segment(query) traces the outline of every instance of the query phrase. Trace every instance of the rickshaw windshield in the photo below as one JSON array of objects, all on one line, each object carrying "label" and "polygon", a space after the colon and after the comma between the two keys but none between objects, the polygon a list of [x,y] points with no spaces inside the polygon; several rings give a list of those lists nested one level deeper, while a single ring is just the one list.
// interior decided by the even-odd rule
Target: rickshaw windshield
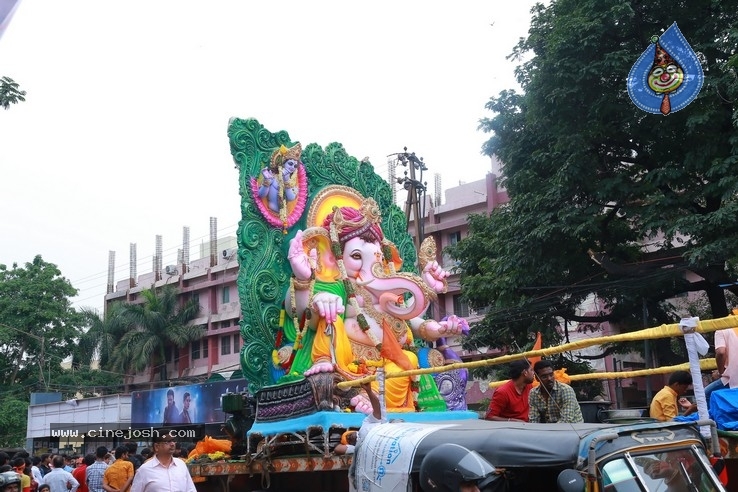
[{"label": "rickshaw windshield", "polygon": [[694,491],[705,492],[716,492],[720,490],[705,467],[705,462],[698,457],[693,448],[683,448],[638,454],[625,453],[624,457],[618,458],[610,461],[601,466],[604,488],[604,492],[690,492]]}]

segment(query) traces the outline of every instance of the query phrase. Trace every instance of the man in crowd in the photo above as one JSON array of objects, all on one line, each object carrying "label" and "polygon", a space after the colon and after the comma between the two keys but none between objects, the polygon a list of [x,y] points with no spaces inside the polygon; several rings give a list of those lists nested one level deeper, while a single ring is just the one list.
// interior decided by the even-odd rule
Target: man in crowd
[{"label": "man in crowd", "polygon": [[20,484],[21,478],[19,474],[15,472],[11,471],[8,471],[0,473],[0,492],[20,492]]},{"label": "man in crowd", "polygon": [[80,484],[72,475],[72,474],[64,470],[65,460],[63,456],[58,455],[53,457],[52,464],[53,466],[52,470],[43,477],[43,483],[48,484],[51,492],[76,492]]},{"label": "man in crowd", "polygon": [[133,464],[134,472],[138,469],[143,462],[143,457],[139,454],[137,454],[138,445],[134,442],[129,441],[122,444],[127,448],[128,454],[128,460]]},{"label": "man in crowd", "polygon": [[173,457],[175,443],[172,437],[166,433],[161,433],[153,440],[154,455],[151,459],[143,463],[135,475],[130,492],[158,492],[163,491],[196,492],[196,489],[186,464],[184,461]]},{"label": "man in crowd", "polygon": [[536,423],[580,423],[584,421],[574,390],[569,385],[556,381],[552,363],[546,360],[540,360],[534,366],[534,371],[540,383],[539,385],[531,390],[529,396],[529,422]]},{"label": "man in crowd", "polygon": [[52,454],[45,453],[41,455],[41,461],[39,465],[39,469],[40,469],[42,477],[51,471],[51,466],[50,468]]},{"label": "man in crowd", "polygon": [[75,478],[80,483],[79,492],[89,492],[88,486],[86,480],[86,471],[88,466],[92,465],[95,461],[95,455],[91,454],[88,454],[81,458],[81,463],[76,466],[72,472],[72,474]]},{"label": "man in crowd", "polygon": [[534,378],[534,372],[528,360],[522,359],[511,362],[509,369],[510,380],[494,391],[485,419],[496,421],[522,421],[527,422],[529,418],[529,396]]},{"label": "man in crowd", "polygon": [[668,385],[661,389],[654,397],[650,406],[650,416],[661,421],[668,421],[679,415],[679,406],[684,410],[684,415],[688,415],[693,413],[698,410],[696,404],[692,404],[683,396],[687,391],[692,382],[692,378],[690,373],[686,371],[676,371],[669,376]]},{"label": "man in crowd", "polygon": [[24,458],[20,457],[14,457],[10,463],[14,471],[20,475],[21,479],[21,483],[20,488],[22,492],[30,492],[32,480],[30,475],[26,473],[26,462]]},{"label": "man in crowd", "polygon": [[33,456],[31,459],[32,463],[31,472],[32,470],[32,476],[34,480],[38,483],[42,483],[42,474],[39,465],[41,462],[41,458],[37,456]]},{"label": "man in crowd", "polygon": [[108,466],[104,473],[103,480],[103,487],[106,491],[110,492],[110,489],[114,489],[120,492],[126,492],[129,488],[133,480],[134,474],[134,468],[132,463],[127,459],[128,455],[128,448],[122,445],[115,448],[115,460],[112,464]]},{"label": "man in crowd", "polygon": [[106,492],[103,487],[104,474],[108,466],[109,465],[105,462],[105,458],[108,453],[108,449],[104,446],[101,446],[96,449],[95,458],[95,462],[87,467],[86,472],[86,480],[89,492]]},{"label": "man in crowd", "polygon": [[[710,397],[713,392],[719,390],[738,387],[738,356],[734,356],[734,360],[730,359],[729,353],[738,354],[738,329],[725,329],[716,331],[714,337],[714,341],[717,367],[719,378],[708,385],[705,389],[705,396],[708,406],[710,403]],[[734,310],[734,314],[738,314],[738,310]]]},{"label": "man in crowd", "polygon": [[73,464],[76,459],[76,456],[62,455],[64,459],[64,470],[70,473],[73,471]]}]

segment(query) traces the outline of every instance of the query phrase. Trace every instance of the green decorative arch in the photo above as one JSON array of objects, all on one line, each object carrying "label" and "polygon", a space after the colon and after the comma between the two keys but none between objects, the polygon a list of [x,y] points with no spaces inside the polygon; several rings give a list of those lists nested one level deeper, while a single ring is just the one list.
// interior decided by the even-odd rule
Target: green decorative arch
[{"label": "green decorative arch", "polygon": [[400,208],[392,203],[392,192],[388,183],[376,174],[372,165],[349,155],[340,143],[330,143],[325,150],[315,142],[303,147],[302,160],[306,170],[308,183],[308,196],[306,210],[296,224],[284,233],[282,229],[269,226],[255,205],[250,182],[269,161],[272,153],[282,145],[289,148],[297,143],[292,141],[286,131],[271,133],[256,120],[234,118],[229,122],[228,133],[232,157],[239,172],[239,189],[241,197],[241,217],[237,235],[240,270],[237,282],[243,318],[239,328],[244,342],[240,355],[242,371],[248,381],[251,392],[275,383],[271,372],[272,353],[279,328],[280,317],[291,272],[286,256],[290,241],[298,230],[306,229],[306,216],[313,198],[320,190],[329,185],[351,186],[364,196],[374,198],[382,210],[382,226],[385,236],[396,244],[403,260],[403,271],[415,272],[416,254],[412,238],[406,230],[406,217]]}]

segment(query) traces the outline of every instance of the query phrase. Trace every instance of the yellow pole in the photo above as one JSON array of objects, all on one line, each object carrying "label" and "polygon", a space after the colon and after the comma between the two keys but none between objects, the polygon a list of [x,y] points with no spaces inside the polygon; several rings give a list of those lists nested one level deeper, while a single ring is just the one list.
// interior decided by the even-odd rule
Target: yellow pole
[{"label": "yellow pole", "polygon": [[[507,355],[489,359],[464,363],[460,362],[436,367],[389,373],[385,373],[385,378],[405,377],[424,374],[433,374],[452,370],[465,368],[469,369],[504,364],[520,359],[539,356],[543,357],[603,344],[634,341],[649,339],[669,338],[684,335],[678,323],[674,323],[622,334],[579,340],[569,343],[521,353]],[[738,327],[738,315],[731,315],[726,317],[708,320],[701,320],[695,330],[699,333],[707,333],[730,328]],[[371,382],[376,378],[372,375],[357,380],[340,382],[336,385],[342,389],[360,385],[364,381]]]}]

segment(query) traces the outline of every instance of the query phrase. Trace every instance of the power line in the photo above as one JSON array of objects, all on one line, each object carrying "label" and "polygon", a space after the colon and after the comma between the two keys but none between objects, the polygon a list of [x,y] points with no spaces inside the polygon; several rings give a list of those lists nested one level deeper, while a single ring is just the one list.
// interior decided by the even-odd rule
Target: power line
[{"label": "power line", "polygon": [[[620,279],[610,283],[582,284],[576,282],[568,286],[545,286],[531,287],[531,289],[537,288],[542,289],[551,288],[556,290],[531,299],[522,305],[513,307],[489,310],[485,315],[497,318],[506,318],[505,321],[512,322],[520,322],[532,319],[539,315],[545,314],[552,308],[561,303],[561,294],[579,295],[591,292],[591,286],[601,286],[610,287],[604,290],[620,291],[641,289],[644,281],[655,280],[672,276],[676,273],[688,270],[687,265],[670,269],[655,271],[654,273],[636,278]],[[585,281],[604,274],[604,272],[581,280]],[[637,281],[640,285],[630,285]]]}]

